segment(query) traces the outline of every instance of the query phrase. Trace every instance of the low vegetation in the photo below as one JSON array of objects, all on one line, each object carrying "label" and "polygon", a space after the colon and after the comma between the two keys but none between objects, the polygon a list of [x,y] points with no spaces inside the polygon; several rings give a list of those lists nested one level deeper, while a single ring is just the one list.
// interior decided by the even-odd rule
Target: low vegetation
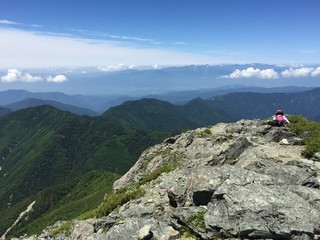
[{"label": "low vegetation", "polygon": [[187,220],[186,222],[188,225],[192,225],[197,227],[200,228],[205,229],[205,225],[204,218],[205,212],[201,212],[203,211],[196,213],[195,214],[190,216]]},{"label": "low vegetation", "polygon": [[[150,174],[143,177],[142,180],[137,183],[134,183],[125,188],[122,189],[116,192],[110,193],[106,196],[104,200],[98,207],[98,208],[87,212],[75,218],[79,220],[83,220],[91,218],[99,218],[107,215],[117,208],[130,201],[142,197],[145,193],[145,189],[141,186],[157,178],[161,173],[165,172],[169,172],[173,170],[171,166],[165,163],[164,165]],[[63,232],[68,232],[71,226],[70,221],[68,221],[59,228],[54,231],[54,234],[59,234]]]},{"label": "low vegetation", "polygon": [[316,152],[320,152],[320,123],[318,122],[313,121],[309,121],[299,114],[298,116],[293,116],[289,117],[291,124],[288,125],[290,129],[294,132],[299,136],[301,136],[305,138],[306,149],[304,153],[306,157],[312,157]]},{"label": "low vegetation", "polygon": [[197,135],[200,137],[208,137],[212,136],[212,133],[209,127],[207,127],[205,128],[199,132],[197,132]]}]

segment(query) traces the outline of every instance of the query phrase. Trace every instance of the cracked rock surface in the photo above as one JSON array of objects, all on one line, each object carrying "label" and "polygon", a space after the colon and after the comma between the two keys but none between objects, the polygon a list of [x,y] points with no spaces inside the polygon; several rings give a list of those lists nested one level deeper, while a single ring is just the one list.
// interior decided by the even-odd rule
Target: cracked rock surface
[{"label": "cracked rock surface", "polygon": [[[146,150],[127,174],[114,183],[114,192],[140,180],[165,164],[175,166],[175,170],[168,173],[163,173],[156,179],[142,186],[145,190],[144,196],[128,202],[101,219],[91,219],[83,221],[74,221],[70,235],[63,237],[72,239],[106,239],[212,239],[219,238],[242,239],[319,239],[320,229],[320,163],[316,156],[312,159],[305,159],[301,154],[304,148],[303,141],[287,128],[272,127],[260,120],[242,120],[235,123],[221,123],[211,127],[202,128],[180,134]],[[34,239],[59,239],[46,232]]]}]

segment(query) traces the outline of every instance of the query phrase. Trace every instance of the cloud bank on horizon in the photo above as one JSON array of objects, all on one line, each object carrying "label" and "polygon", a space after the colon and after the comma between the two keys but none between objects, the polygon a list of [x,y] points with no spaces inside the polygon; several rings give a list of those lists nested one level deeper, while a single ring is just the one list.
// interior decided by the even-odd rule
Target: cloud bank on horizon
[{"label": "cloud bank on horizon", "polygon": [[275,79],[280,77],[289,78],[310,77],[319,77],[320,75],[320,67],[315,68],[311,67],[292,68],[286,69],[284,70],[279,73],[273,69],[265,69],[261,70],[258,68],[249,67],[249,68],[242,70],[237,69],[230,74],[228,75],[220,76],[220,78],[235,78],[233,79],[242,78],[250,78],[271,79]]},{"label": "cloud bank on horizon", "polygon": [[[262,69],[252,67],[248,67],[248,68],[240,70],[241,69],[236,69],[229,74],[217,77],[217,79],[249,79],[247,78],[263,79],[293,78],[320,77],[320,67],[302,67],[292,68],[292,67],[284,69],[284,68],[279,72],[272,68]],[[22,70],[16,69],[8,69],[6,74],[0,77],[0,82],[5,83],[21,82],[30,83],[44,82],[45,81],[49,83],[61,83],[65,82],[69,80],[67,76],[63,74],[41,76],[32,74],[28,72]],[[136,66],[128,66],[121,64],[110,66],[98,66],[95,71],[104,72],[119,72],[132,69],[136,69]],[[151,70],[152,69],[158,69],[158,66],[152,66]],[[84,74],[87,72],[82,72],[80,73]]]},{"label": "cloud bank on horizon", "polygon": [[[8,69],[7,74],[1,77],[0,76],[0,81],[4,83],[23,82],[29,83],[33,83],[43,81],[45,80],[43,77],[39,76],[34,76],[27,72],[23,72],[17,69]],[[61,75],[51,76],[51,75],[46,78],[46,80],[47,82],[60,83],[67,81],[68,79],[65,75]]]}]

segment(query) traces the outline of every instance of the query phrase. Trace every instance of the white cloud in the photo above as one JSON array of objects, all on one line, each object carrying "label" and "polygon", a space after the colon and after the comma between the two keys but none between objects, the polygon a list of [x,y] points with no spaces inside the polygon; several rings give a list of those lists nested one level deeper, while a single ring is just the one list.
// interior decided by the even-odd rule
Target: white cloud
[{"label": "white cloud", "polygon": [[57,75],[53,77],[51,76],[50,75],[47,79],[48,82],[60,83],[64,82],[68,80],[66,76],[64,75]]},{"label": "white cloud", "polygon": [[0,62],[0,68],[25,68],[65,67],[98,66],[102,64],[111,65],[118,63],[122,63],[129,66],[133,64],[138,65],[152,65],[156,63],[160,65],[179,65],[202,64],[215,64],[223,62],[235,62],[232,60],[227,60],[220,58],[216,58],[211,55],[206,55],[190,53],[155,47],[151,48],[135,47],[131,44],[118,41],[98,40],[65,36],[52,35],[34,31],[27,31],[19,29],[0,28],[0,37],[1,41],[0,48],[1,55]]},{"label": "white cloud", "polygon": [[225,78],[251,78],[256,77],[254,78],[269,79],[274,79],[279,77],[277,72],[275,70],[271,69],[259,70],[261,69],[254,69],[253,67],[249,67],[249,68],[242,70],[237,69],[230,74],[231,75],[223,76]]},{"label": "white cloud", "polygon": [[10,83],[11,82],[28,82],[32,83],[33,82],[41,81],[43,80],[42,77],[38,76],[34,76],[28,73],[24,73],[17,69],[8,69],[7,73],[6,75],[1,77],[1,81],[4,82]]},{"label": "white cloud", "polygon": [[22,73],[19,70],[15,69],[8,69],[7,74],[5,76],[1,77],[1,81],[4,82],[13,82],[17,81],[20,77]]},{"label": "white cloud", "polygon": [[[1,82],[5,83],[20,82],[25,82],[32,83],[41,81],[45,80],[40,76],[36,76],[30,74],[30,73],[19,71],[21,70],[15,69],[8,69],[6,75],[0,78]],[[68,80],[66,76],[64,75],[57,75],[55,76],[50,76],[46,78],[47,82],[61,83],[66,81]]]},{"label": "white cloud", "polygon": [[32,76],[31,74],[27,73],[25,73],[21,78],[22,81],[27,82],[36,82],[44,80],[41,78],[43,77],[37,76]]},{"label": "white cloud", "polygon": [[153,69],[159,69],[161,67],[157,64],[155,64],[151,67],[153,67]]},{"label": "white cloud", "polygon": [[20,25],[20,23],[15,22],[7,20],[0,20],[0,24],[11,25]]},{"label": "white cloud", "polygon": [[316,69],[312,71],[311,76],[314,77],[320,76],[320,67],[316,68]]},{"label": "white cloud", "polygon": [[110,72],[121,71],[129,69],[133,69],[134,68],[133,64],[132,66],[125,66],[124,64],[120,63],[121,64],[113,65],[103,66],[99,66],[96,68],[100,71],[105,72]]},{"label": "white cloud", "polygon": [[37,24],[25,24],[18,22],[11,21],[7,20],[0,20],[0,26],[1,24],[4,25],[11,25],[12,27],[15,26],[15,27],[20,26],[27,26],[29,27],[40,28],[44,26]]},{"label": "white cloud", "polygon": [[237,69],[230,74],[231,75],[220,76],[220,78],[251,78],[272,79],[280,78],[278,77],[281,76],[287,78],[293,77],[295,78],[313,76],[311,77],[316,77],[320,76],[320,67],[316,68],[308,67],[292,68],[286,69],[281,72],[281,75],[278,73],[273,69],[264,69],[266,70],[254,69],[253,67],[249,67],[249,68],[242,70]]},{"label": "white cloud", "polygon": [[279,77],[277,72],[273,69],[264,69],[266,70],[261,70],[260,75],[259,73],[260,78],[267,79],[274,79]]},{"label": "white cloud", "polygon": [[303,68],[293,69],[294,68],[287,69],[281,72],[281,74],[282,76],[287,78],[292,77],[296,78],[301,77],[306,77],[310,75],[313,72],[314,68],[304,67]]}]

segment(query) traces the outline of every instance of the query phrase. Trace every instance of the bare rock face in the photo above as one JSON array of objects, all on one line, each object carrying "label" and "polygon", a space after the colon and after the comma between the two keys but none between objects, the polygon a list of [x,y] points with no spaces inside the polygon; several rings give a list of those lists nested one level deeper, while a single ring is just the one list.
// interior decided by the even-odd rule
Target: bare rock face
[{"label": "bare rock face", "polygon": [[228,124],[221,123],[214,126],[187,132],[166,140],[162,143],[146,150],[127,174],[114,183],[114,192],[141,180],[146,176],[160,169],[165,165],[171,166],[173,171],[167,173],[163,172],[157,179],[144,184],[145,195],[136,200],[132,200],[120,207],[104,218],[84,221],[85,223],[74,222],[69,238],[86,239],[214,239],[219,238],[242,239],[317,239],[320,232],[320,163],[317,156],[312,159],[306,159],[300,154],[304,150],[303,139],[299,138],[287,128],[272,127],[259,120],[249,121],[242,120],[236,123]]}]

